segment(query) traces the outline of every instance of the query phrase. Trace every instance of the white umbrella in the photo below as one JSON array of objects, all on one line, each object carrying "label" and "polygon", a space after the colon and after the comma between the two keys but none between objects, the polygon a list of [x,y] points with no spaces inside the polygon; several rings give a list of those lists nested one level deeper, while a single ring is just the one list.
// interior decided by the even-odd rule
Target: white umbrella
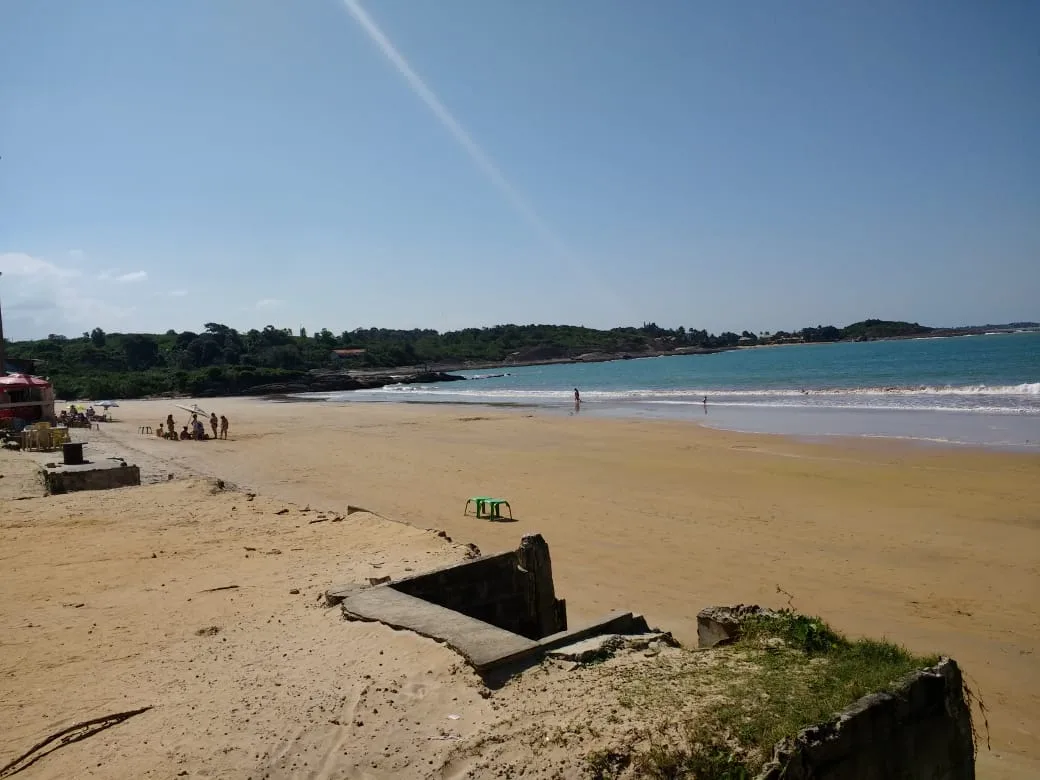
[{"label": "white umbrella", "polygon": [[178,408],[193,414],[199,415],[208,416],[208,413],[204,410],[200,408],[197,404],[192,404],[192,406],[184,406],[178,404],[177,407]]},{"label": "white umbrella", "polygon": [[112,407],[119,407],[119,403],[112,401],[101,401],[98,405],[107,410]]}]

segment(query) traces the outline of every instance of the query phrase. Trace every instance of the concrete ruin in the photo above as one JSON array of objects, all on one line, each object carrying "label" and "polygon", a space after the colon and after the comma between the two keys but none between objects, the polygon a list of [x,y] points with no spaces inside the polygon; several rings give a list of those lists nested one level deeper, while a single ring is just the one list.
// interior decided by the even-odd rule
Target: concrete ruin
[{"label": "concrete ruin", "polygon": [[77,465],[48,465],[44,472],[44,476],[47,492],[52,495],[85,490],[100,490],[141,485],[140,467],[133,465],[129,465],[122,461],[109,461],[102,462],[89,462]]},{"label": "concrete ruin", "polygon": [[[809,727],[775,745],[773,756],[755,780],[880,780],[884,778],[925,777],[935,780],[974,780],[975,753],[971,717],[960,670],[953,658],[942,658],[936,665],[911,674],[890,692],[866,695],[827,722]],[[739,639],[743,620],[779,614],[753,604],[728,607],[715,606],[702,609],[697,616],[699,648],[708,649],[729,644]]]},{"label": "concrete ruin", "polygon": [[961,672],[954,659],[944,658],[935,666],[913,673],[891,692],[868,695],[854,703],[830,721],[803,730],[797,736],[782,741],[775,747],[773,757],[760,774],[758,780],[879,780],[883,778],[929,778],[933,780],[975,780],[975,754],[970,711],[965,698]]},{"label": "concrete ruin", "polygon": [[[540,535],[525,536],[517,550],[471,560],[393,582],[335,587],[325,594],[328,604],[340,604],[345,619],[378,622],[396,629],[408,630],[448,645],[470,663],[491,685],[547,657],[576,664],[594,663],[622,650],[643,650],[652,655],[660,646],[676,644],[669,634],[650,630],[643,617],[622,611],[577,629],[568,629],[565,602],[555,597],[548,546]],[[935,666],[913,673],[888,692],[869,695],[857,701],[829,721],[809,727],[777,744],[757,780],[879,780],[883,778],[926,777],[936,780],[974,780],[975,753],[972,723],[960,670],[953,660],[945,657]],[[751,617],[778,614],[761,607],[740,605],[733,607],[709,607],[698,613],[698,636],[701,649],[723,646],[739,638],[742,622]]]},{"label": "concrete ruin", "polygon": [[350,586],[331,590],[325,595],[329,604],[339,603],[346,619],[377,621],[398,629],[406,629],[449,645],[480,672],[485,673],[511,665],[537,662],[546,652],[601,634],[635,635],[649,632],[645,619],[629,612],[618,612],[576,629],[568,629],[565,602],[555,597],[549,548],[541,535],[527,535],[517,550],[478,558],[411,577],[365,589]]}]

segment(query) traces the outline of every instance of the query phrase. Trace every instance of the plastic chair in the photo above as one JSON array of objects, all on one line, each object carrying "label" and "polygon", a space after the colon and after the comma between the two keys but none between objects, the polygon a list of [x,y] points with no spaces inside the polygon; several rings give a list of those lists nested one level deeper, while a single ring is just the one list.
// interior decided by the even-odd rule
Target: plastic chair
[{"label": "plastic chair", "polygon": [[487,502],[492,500],[491,497],[481,496],[476,497],[471,497],[467,499],[464,511],[464,515],[467,514],[470,503],[474,503],[476,508],[476,517],[481,518]]},{"label": "plastic chair", "polygon": [[489,499],[484,502],[487,509],[487,518],[490,520],[501,519],[500,508],[504,506],[509,509],[509,517],[511,521],[513,519],[511,507],[508,501],[503,499]]}]

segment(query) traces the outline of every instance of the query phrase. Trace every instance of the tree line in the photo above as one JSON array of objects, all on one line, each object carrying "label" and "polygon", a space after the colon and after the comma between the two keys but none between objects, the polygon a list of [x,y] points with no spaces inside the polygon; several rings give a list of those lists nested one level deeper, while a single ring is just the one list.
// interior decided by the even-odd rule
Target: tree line
[{"label": "tree line", "polygon": [[845,327],[817,326],[794,332],[755,333],[750,331],[714,333],[690,327],[662,328],[651,322],[637,326],[603,330],[567,325],[504,325],[444,332],[428,329],[403,330],[364,327],[336,335],[325,328],[313,334],[270,326],[243,332],[219,323],[206,323],[201,332],[168,330],[165,334],[105,333],[100,327],[73,338],[53,333],[45,339],[8,343],[8,358],[34,361],[38,372],[50,377],[60,398],[138,397],[168,392],[200,394],[245,392],[251,387],[299,378],[311,370],[353,368],[377,369],[410,366],[459,366],[469,363],[522,362],[574,358],[588,353],[637,354],[691,349],[716,349],[795,341],[818,342],[898,337],[926,333],[932,329],[913,323],[867,320]]}]

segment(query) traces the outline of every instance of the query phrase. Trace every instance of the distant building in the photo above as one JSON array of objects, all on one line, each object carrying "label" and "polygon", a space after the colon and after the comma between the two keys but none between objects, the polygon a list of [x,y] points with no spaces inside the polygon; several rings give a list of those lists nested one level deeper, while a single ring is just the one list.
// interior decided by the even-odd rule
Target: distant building
[{"label": "distant building", "polygon": [[336,349],[332,350],[333,357],[340,359],[351,359],[363,357],[367,350],[360,348],[351,348],[349,349]]}]

